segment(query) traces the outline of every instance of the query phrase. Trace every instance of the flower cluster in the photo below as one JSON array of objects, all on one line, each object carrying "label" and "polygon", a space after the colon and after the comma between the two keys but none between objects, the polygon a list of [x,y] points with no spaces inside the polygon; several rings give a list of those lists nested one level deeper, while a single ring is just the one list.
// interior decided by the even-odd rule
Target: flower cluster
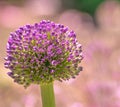
[{"label": "flower cluster", "polygon": [[14,79],[14,81],[25,86],[26,87],[30,85],[32,83],[38,84],[42,84],[51,82],[55,80],[60,80],[58,81],[66,80],[70,79],[72,77],[74,78],[82,69],[82,67],[78,64],[80,63],[82,59],[82,55],[81,44],[79,44],[76,38],[76,33],[75,35],[74,31],[69,31],[69,29],[60,24],[56,24],[53,22],[44,20],[39,23],[35,23],[34,25],[26,25],[16,30],[15,32],[11,33],[7,44],[7,57],[5,58],[6,62],[5,62],[4,66],[12,71],[7,74]]}]

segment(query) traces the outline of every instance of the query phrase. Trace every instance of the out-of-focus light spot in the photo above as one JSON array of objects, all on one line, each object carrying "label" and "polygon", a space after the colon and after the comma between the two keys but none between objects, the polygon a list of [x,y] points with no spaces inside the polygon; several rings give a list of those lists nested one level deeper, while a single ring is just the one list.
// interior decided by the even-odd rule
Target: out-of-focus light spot
[{"label": "out-of-focus light spot", "polygon": [[23,98],[25,107],[35,107],[36,99],[34,96],[35,95],[29,94],[31,95],[28,95]]},{"label": "out-of-focus light spot", "polygon": [[95,57],[96,59],[96,56],[100,56],[98,57],[102,56],[100,57],[105,56],[103,57],[109,56],[111,52],[110,48],[106,46],[106,44],[99,40],[100,41],[95,41],[93,42],[92,40],[92,44],[91,42],[87,47],[85,51],[85,60],[90,61]]},{"label": "out-of-focus light spot", "polygon": [[115,92],[116,96],[120,99],[120,88],[119,86]]},{"label": "out-of-focus light spot", "polygon": [[26,22],[24,21],[27,20],[22,10],[21,9],[21,8],[13,6],[7,6],[3,8],[0,14],[0,22],[4,27],[13,28],[17,27],[17,26],[22,24],[20,23],[22,23]]},{"label": "out-of-focus light spot", "polygon": [[70,106],[68,107],[83,107],[83,105],[81,103],[77,102],[74,103]]},{"label": "out-of-focus light spot", "polygon": [[91,24],[92,20],[90,16],[88,14],[82,13],[76,10],[68,10],[64,12],[60,15],[59,22],[64,24],[72,28],[77,30],[82,29],[82,28],[87,26],[88,23],[88,25]]},{"label": "out-of-focus light spot", "polygon": [[111,0],[109,1],[110,0],[107,1],[101,5],[100,6],[98,9],[96,14],[99,25],[103,30],[107,30],[111,31],[109,30],[114,31],[112,30],[116,31],[117,29],[117,31],[120,30],[119,25],[120,27],[120,19],[119,21],[120,17],[120,6],[119,2],[118,2],[115,0]]},{"label": "out-of-focus light spot", "polygon": [[[95,29],[91,16],[88,15],[88,14],[80,12],[76,10],[68,10],[64,12],[60,15],[58,22],[59,20],[59,23],[61,23],[65,25],[70,27],[70,29],[72,29],[76,32],[78,39],[81,37],[83,38],[89,35],[93,35],[94,29]],[[82,38],[81,42],[83,40]],[[85,42],[84,40],[83,42]]]},{"label": "out-of-focus light spot", "polygon": [[52,15],[56,14],[59,10],[61,6],[61,1],[59,0],[28,0],[26,3],[26,7],[30,13],[31,11],[32,13],[33,14],[38,16],[39,15]]},{"label": "out-of-focus light spot", "polygon": [[92,82],[90,83],[89,81],[88,86],[86,89],[88,93],[86,93],[90,96],[87,98],[89,98],[91,107],[95,106],[96,107],[120,107],[118,106],[117,105],[117,99],[119,98],[116,98],[115,92],[118,87],[116,82],[112,82],[112,81],[107,82],[103,81],[105,82]]}]

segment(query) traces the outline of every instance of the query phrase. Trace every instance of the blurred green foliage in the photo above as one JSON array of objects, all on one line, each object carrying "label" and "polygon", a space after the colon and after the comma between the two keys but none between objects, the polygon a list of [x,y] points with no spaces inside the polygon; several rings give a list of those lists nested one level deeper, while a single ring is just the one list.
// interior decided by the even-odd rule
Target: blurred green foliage
[{"label": "blurred green foliage", "polygon": [[[109,0],[62,0],[62,2],[64,9],[76,9],[83,12],[86,12],[92,16],[94,16],[94,15],[96,11],[96,10],[100,4],[106,1],[111,1]],[[120,0],[112,0],[115,1],[120,1]]]},{"label": "blurred green foliage", "polygon": [[74,7],[79,10],[85,12],[86,12],[93,16],[97,8],[101,3],[105,1],[106,0],[75,0],[75,6]]},{"label": "blurred green foliage", "polygon": [[76,9],[80,11],[89,13],[90,15],[94,16],[95,12],[97,8],[101,3],[105,1],[106,0],[62,0],[62,2],[65,10],[66,9]]}]

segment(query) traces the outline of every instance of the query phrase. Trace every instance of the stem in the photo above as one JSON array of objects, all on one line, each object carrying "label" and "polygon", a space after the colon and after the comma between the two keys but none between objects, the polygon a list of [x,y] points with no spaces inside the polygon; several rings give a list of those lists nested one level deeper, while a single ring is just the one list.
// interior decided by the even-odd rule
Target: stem
[{"label": "stem", "polygon": [[53,83],[48,83],[50,84],[45,84],[41,85],[41,91],[42,103],[43,107],[55,107],[55,100],[53,87]]}]

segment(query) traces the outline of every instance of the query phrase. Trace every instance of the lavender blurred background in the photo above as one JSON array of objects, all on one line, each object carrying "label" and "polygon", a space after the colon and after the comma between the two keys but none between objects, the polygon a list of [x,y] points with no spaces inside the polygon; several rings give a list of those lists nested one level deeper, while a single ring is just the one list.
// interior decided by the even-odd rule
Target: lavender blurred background
[{"label": "lavender blurred background", "polygon": [[17,28],[25,24],[33,24],[34,22],[38,22],[42,20],[42,19],[46,19],[51,20],[58,23],[61,23],[69,27],[76,32],[79,42],[83,45],[83,49],[84,59],[81,64],[84,69],[76,79],[72,79],[68,81],[62,83],[55,81],[55,87],[54,85],[55,90],[56,102],[57,107],[120,107],[120,47],[120,2],[116,0],[57,0],[0,0],[0,107],[41,107],[41,103],[39,86],[35,85],[30,86],[26,91],[23,87],[13,82],[11,78],[6,75],[9,70],[4,68],[4,60],[7,40],[10,32],[14,31]]}]

